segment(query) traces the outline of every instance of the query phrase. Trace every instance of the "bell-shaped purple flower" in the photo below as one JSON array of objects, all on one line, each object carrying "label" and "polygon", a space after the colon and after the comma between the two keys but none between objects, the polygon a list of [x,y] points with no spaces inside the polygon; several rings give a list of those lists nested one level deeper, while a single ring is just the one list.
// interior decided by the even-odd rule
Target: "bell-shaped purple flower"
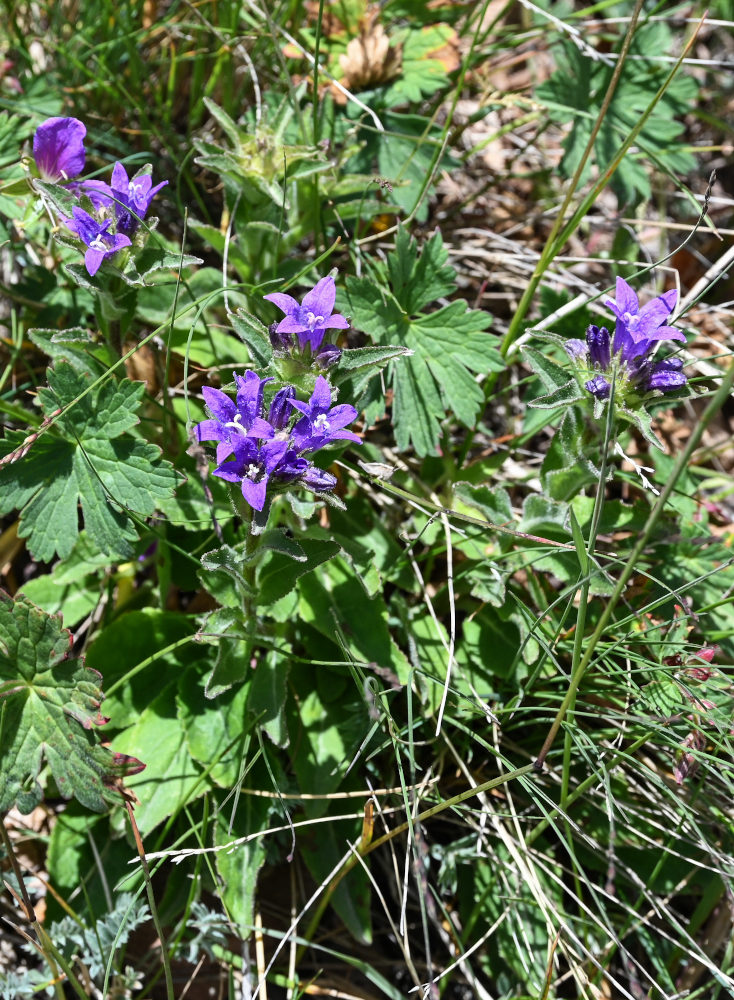
[{"label": "bell-shaped purple flower", "polygon": [[677,340],[685,342],[685,335],[680,331],[664,324],[674,309],[677,301],[677,291],[671,290],[655,298],[640,309],[638,298],[631,286],[621,277],[616,278],[616,300],[607,299],[605,303],[617,317],[613,347],[614,353],[619,353],[623,361],[629,361],[636,357],[647,353],[656,342],[663,340]]},{"label": "bell-shaped purple flower", "polygon": [[146,173],[138,174],[130,179],[125,168],[122,163],[117,162],[113,168],[111,189],[115,199],[115,211],[117,219],[117,228],[119,232],[132,234],[136,229],[140,220],[144,218],[153,199],[157,192],[169,182],[166,180],[153,187],[151,176]]},{"label": "bell-shaped purple flower", "polygon": [[291,405],[305,415],[296,424],[293,431],[293,440],[300,452],[313,451],[335,440],[349,440],[360,443],[360,438],[352,432],[343,429],[357,417],[357,410],[349,404],[341,404],[331,408],[331,388],[325,378],[319,376],[316,381],[314,390],[308,404],[294,399]]},{"label": "bell-shaped purple flower", "polygon": [[623,405],[639,405],[639,395],[653,391],[668,392],[683,387],[687,381],[681,360],[675,357],[655,362],[651,356],[659,341],[669,339],[686,341],[680,330],[663,324],[676,305],[677,295],[675,291],[667,292],[640,308],[637,297],[628,283],[621,278],[616,279],[616,301],[607,300],[617,319],[614,335],[611,339],[607,328],[590,325],[586,332],[585,342],[578,339],[567,340],[564,345],[567,352],[580,368],[597,370],[594,377],[585,381],[585,388],[598,399],[603,400],[610,397],[612,378],[616,378],[615,394]]},{"label": "bell-shaped purple flower", "polygon": [[76,118],[53,117],[48,119],[37,128],[33,142],[33,155],[40,174],[43,179],[50,182],[67,181],[76,177],[84,171],[85,161],[84,139],[86,134],[86,126]]},{"label": "bell-shaped purple flower", "polygon": [[111,234],[107,231],[111,224],[112,220],[100,223],[81,208],[74,206],[72,210],[73,218],[61,220],[73,232],[86,244],[85,265],[89,274],[93,276],[97,273],[104,259],[113,255],[120,250],[131,245],[130,239],[122,234]]},{"label": "bell-shaped purple flower", "polygon": [[284,293],[272,293],[263,297],[272,302],[285,313],[285,317],[276,325],[275,332],[280,335],[293,334],[297,336],[301,350],[310,345],[312,353],[316,354],[321,346],[327,329],[347,329],[349,325],[347,321],[342,315],[333,313],[335,303],[336,289],[334,278],[330,275],[321,279],[312,290],[306,293],[301,304],[291,296]]}]

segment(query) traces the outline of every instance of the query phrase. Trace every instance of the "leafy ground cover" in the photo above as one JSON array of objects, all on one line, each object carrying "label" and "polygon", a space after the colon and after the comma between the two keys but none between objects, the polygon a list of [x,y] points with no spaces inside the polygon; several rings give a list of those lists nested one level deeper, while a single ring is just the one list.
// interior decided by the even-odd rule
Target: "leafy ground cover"
[{"label": "leafy ground cover", "polygon": [[732,776],[732,343],[731,4],[597,4],[330,0],[38,3],[11,2],[0,39],[0,793],[3,877],[0,997],[448,997],[716,999],[734,994]]}]

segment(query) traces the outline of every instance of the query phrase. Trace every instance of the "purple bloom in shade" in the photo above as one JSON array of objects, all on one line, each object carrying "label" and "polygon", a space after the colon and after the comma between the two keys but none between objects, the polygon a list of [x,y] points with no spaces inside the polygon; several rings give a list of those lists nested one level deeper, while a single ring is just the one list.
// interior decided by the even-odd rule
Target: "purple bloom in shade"
[{"label": "purple bloom in shade", "polygon": [[337,483],[337,479],[334,475],[311,464],[307,470],[302,476],[301,482],[304,487],[315,492],[327,492],[333,490]]},{"label": "purple bloom in shade", "polygon": [[343,316],[333,313],[336,294],[334,278],[330,275],[321,279],[311,291],[307,292],[300,304],[291,296],[284,293],[271,293],[263,297],[272,302],[285,313],[285,318],[278,323],[275,329],[277,334],[296,334],[302,352],[308,343],[314,355],[319,350],[327,329],[347,329],[349,324]]},{"label": "purple bloom in shade", "polygon": [[278,324],[277,322],[270,325],[268,329],[269,336],[272,347],[276,350],[289,351],[293,348],[293,338],[292,334],[286,333],[282,333],[278,331]]},{"label": "purple bloom in shade", "polygon": [[610,353],[610,338],[608,330],[604,327],[598,327],[592,324],[588,329],[586,335],[586,341],[591,362],[594,366],[604,370],[609,368],[611,358]]},{"label": "purple bloom in shade", "polygon": [[247,371],[244,376],[234,376],[237,387],[237,402],[219,390],[205,386],[202,391],[206,405],[213,418],[202,421],[196,426],[195,432],[198,441],[218,441],[216,456],[219,465],[234,451],[234,442],[244,438],[272,438],[274,434],[273,427],[262,418],[263,393],[265,384],[272,379],[260,379],[255,372]]},{"label": "purple bloom in shade", "polygon": [[607,399],[610,394],[610,384],[604,376],[598,375],[585,383],[585,388],[593,395],[600,400]]},{"label": "purple bloom in shade", "polygon": [[134,232],[140,219],[144,218],[155,194],[169,182],[166,180],[153,187],[151,175],[147,174],[140,174],[130,179],[125,168],[122,163],[117,162],[113,168],[111,190],[114,197],[118,231],[129,233]]},{"label": "purple bloom in shade", "polygon": [[342,351],[333,344],[328,343],[322,344],[315,356],[314,360],[321,369],[325,370],[331,367],[337,363],[341,357]]},{"label": "purple bloom in shade", "polygon": [[286,441],[267,441],[261,444],[250,437],[239,436],[232,439],[234,457],[220,465],[212,473],[230,482],[241,482],[242,494],[247,503],[256,510],[261,511],[265,503],[268,482],[289,448]]},{"label": "purple bloom in shade", "polygon": [[61,220],[73,232],[86,244],[85,265],[88,272],[91,276],[95,275],[105,258],[111,256],[121,249],[131,245],[131,241],[127,236],[120,234],[111,234],[106,232],[111,224],[111,219],[101,224],[81,208],[74,206],[72,210],[73,218]]},{"label": "purple bloom in shade", "polygon": [[677,340],[685,342],[684,334],[673,327],[663,325],[674,309],[677,301],[677,291],[671,290],[654,299],[641,308],[636,294],[629,284],[621,277],[616,278],[616,300],[606,299],[605,303],[612,310],[617,318],[613,347],[614,353],[619,353],[623,361],[628,361],[647,352],[653,343],[662,340]]},{"label": "purple bloom in shade", "polygon": [[587,343],[579,339],[573,338],[564,342],[563,346],[566,351],[573,360],[585,359],[587,355]]},{"label": "purple bloom in shade", "polygon": [[313,451],[334,440],[350,440],[361,444],[360,438],[352,432],[343,429],[357,417],[357,410],[349,404],[342,404],[331,408],[331,388],[325,378],[319,376],[316,380],[314,391],[308,403],[304,403],[294,399],[291,405],[305,415],[294,426],[292,440],[299,451]]},{"label": "purple bloom in shade", "polygon": [[71,179],[78,176],[84,170],[85,160],[84,138],[86,134],[86,126],[76,118],[53,117],[45,121],[37,128],[33,142],[33,155],[40,174],[44,180],[52,182]]}]

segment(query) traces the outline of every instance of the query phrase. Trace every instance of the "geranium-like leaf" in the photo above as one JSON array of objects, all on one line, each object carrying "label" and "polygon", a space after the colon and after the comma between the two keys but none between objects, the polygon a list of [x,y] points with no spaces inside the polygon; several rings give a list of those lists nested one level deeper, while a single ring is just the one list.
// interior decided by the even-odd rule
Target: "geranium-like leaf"
[{"label": "geranium-like leaf", "polygon": [[[48,372],[49,387],[38,390],[45,417],[55,419],[51,427],[30,446],[26,453],[0,467],[0,515],[15,509],[21,510],[19,535],[28,538],[28,546],[35,559],[48,562],[55,556],[68,557],[78,537],[78,506],[81,502],[85,528],[98,549],[111,558],[130,558],[137,533],[128,509],[142,518],[152,515],[158,502],[168,498],[176,482],[176,475],[168,462],[161,462],[159,448],[127,433],[138,423],[137,413],[144,391],[143,383],[109,380],[88,392],[90,380],[66,362],[60,362]],[[27,438],[23,432],[11,431],[0,444],[0,456],[19,451]]]},{"label": "geranium-like leaf", "polygon": [[348,307],[354,326],[369,333],[381,344],[403,344],[412,354],[389,364],[389,370],[394,392],[393,420],[398,447],[403,449],[411,444],[420,455],[437,454],[442,420],[449,409],[464,426],[473,426],[484,404],[484,394],[474,374],[503,370],[504,362],[497,349],[497,338],[486,331],[492,318],[483,311],[470,309],[464,300],[457,300],[432,311],[425,311],[429,303],[455,289],[455,272],[447,263],[448,256],[439,233],[431,237],[419,252],[416,242],[401,230],[396,239],[396,250],[389,254],[383,282],[390,286],[390,293],[383,293],[379,284],[373,279],[347,279]]},{"label": "geranium-like leaf", "polygon": [[71,634],[62,628],[61,617],[48,615],[26,600],[14,600],[0,590],[0,814],[16,805],[22,813],[28,813],[41,801],[42,793],[39,777],[42,767],[48,766],[62,796],[66,798],[76,797],[83,805],[95,811],[103,811],[118,779],[145,767],[137,759],[113,752],[101,745],[96,727],[109,721],[99,712],[103,696],[100,686],[101,675],[71,654]]}]

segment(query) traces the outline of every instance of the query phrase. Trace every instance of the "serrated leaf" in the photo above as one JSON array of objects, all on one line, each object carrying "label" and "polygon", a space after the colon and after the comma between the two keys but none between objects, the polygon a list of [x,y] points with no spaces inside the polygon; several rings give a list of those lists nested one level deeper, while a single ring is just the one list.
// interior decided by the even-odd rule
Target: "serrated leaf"
[{"label": "serrated leaf", "polygon": [[269,338],[267,328],[255,317],[241,309],[229,315],[229,320],[234,330],[249,350],[254,361],[263,366],[269,363],[273,355],[273,350]]},{"label": "serrated leaf", "polygon": [[444,266],[446,258],[440,234],[435,234],[418,253],[416,242],[399,232],[396,250],[388,254],[387,275],[391,292],[382,291],[377,282],[364,279],[347,279],[347,292],[354,325],[382,343],[402,341],[413,353],[388,367],[394,391],[393,421],[398,445],[403,450],[412,444],[419,455],[436,454],[443,421],[449,408],[464,426],[473,426],[484,404],[484,394],[474,374],[503,370],[504,362],[496,348],[496,338],[486,332],[492,318],[482,311],[469,309],[464,300],[457,300],[432,312],[419,312],[433,298],[454,288],[453,269]]},{"label": "serrated leaf", "polygon": [[[628,151],[611,178],[610,185],[621,202],[635,203],[651,195],[649,160],[652,165],[677,175],[695,168],[695,158],[677,141],[683,130],[683,124],[675,121],[675,115],[684,115],[695,102],[698,86],[694,78],[680,72],[670,83],[645,122],[635,141],[639,153]],[[571,129],[565,140],[561,171],[568,178],[577,169],[606,96],[610,70],[602,61],[592,59],[571,43],[564,43],[557,57],[558,69],[547,81],[536,89],[536,97],[545,102],[550,117],[559,122],[571,122]],[[652,103],[667,74],[667,68],[649,60],[649,53],[670,51],[671,37],[667,25],[651,22],[640,27],[635,34],[628,59],[624,63],[619,81],[594,139],[594,152],[598,168],[605,169],[613,162],[626,138]],[[587,164],[582,181],[588,172]]]},{"label": "serrated leaf", "polygon": [[[65,409],[48,431],[34,443],[26,455],[0,468],[0,513],[21,509],[20,535],[28,538],[29,549],[37,559],[45,561],[69,555],[78,537],[78,506],[80,502],[86,529],[97,548],[111,558],[129,558],[137,533],[128,509],[143,518],[154,514],[157,501],[169,497],[177,478],[169,463],[160,461],[158,447],[130,436],[119,438],[135,425],[144,390],[141,383],[109,380],[89,391],[90,380],[64,361],[48,371],[49,388],[38,390],[45,416],[49,418],[60,408]],[[19,432],[10,432],[0,446],[0,453],[6,454],[20,447],[25,437]]]},{"label": "serrated leaf", "polygon": [[49,616],[26,600],[13,600],[0,590],[0,814],[17,805],[21,812],[29,812],[41,801],[42,791],[38,778],[43,765],[48,766],[60,792],[66,798],[76,797],[83,805],[95,811],[103,811],[115,779],[143,768],[139,761],[115,754],[101,745],[94,727],[108,722],[98,711],[104,696],[100,689],[101,674],[84,666],[83,659],[70,656],[71,634],[62,628],[60,617]]}]

